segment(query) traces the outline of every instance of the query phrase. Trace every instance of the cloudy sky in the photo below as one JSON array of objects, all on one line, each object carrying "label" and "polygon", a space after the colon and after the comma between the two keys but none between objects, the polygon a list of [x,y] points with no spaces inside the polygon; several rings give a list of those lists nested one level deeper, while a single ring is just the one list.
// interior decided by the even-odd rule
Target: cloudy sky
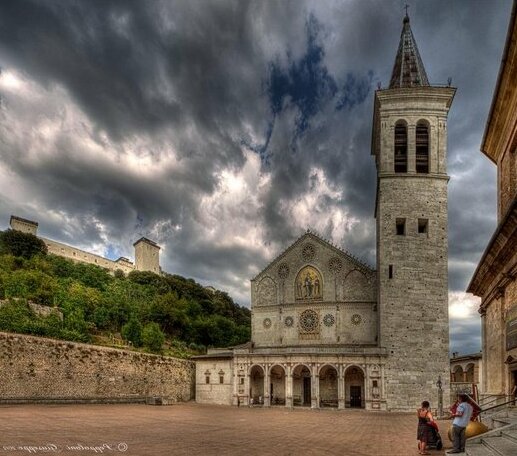
[{"label": "cloudy sky", "polygon": [[[249,280],[309,226],[370,264],[375,265],[375,165],[370,153],[372,103],[376,86],[388,84],[400,36],[405,0],[234,1],[226,0],[116,1],[2,0],[0,8],[0,230],[7,227],[11,213],[40,222],[39,234],[113,258],[133,256],[132,242],[144,234],[162,245],[162,268],[228,291],[237,302],[249,306]],[[409,0],[412,29],[431,83],[445,83],[450,76],[458,90],[449,118],[449,277],[452,350],[465,353],[480,350],[480,328],[476,299],[463,292],[496,225],[496,169],[479,151],[498,71],[511,9],[511,0]]]}]

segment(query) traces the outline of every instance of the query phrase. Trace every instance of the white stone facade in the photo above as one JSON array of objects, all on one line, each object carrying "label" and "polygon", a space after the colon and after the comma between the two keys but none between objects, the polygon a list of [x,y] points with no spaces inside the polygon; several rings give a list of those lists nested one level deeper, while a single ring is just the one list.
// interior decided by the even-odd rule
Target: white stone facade
[{"label": "white stone facade", "polygon": [[[376,277],[374,270],[312,233],[306,233],[251,281],[252,299],[252,342],[243,347],[237,347],[224,355],[231,358],[224,363],[218,360],[223,354],[218,350],[196,359],[196,400],[203,402],[225,403],[229,405],[266,405],[325,407],[358,407],[373,410],[385,410],[384,389],[384,372],[386,360],[386,350],[378,346],[378,319]],[[206,373],[219,369],[232,380],[231,394],[221,387],[206,382]]]}]

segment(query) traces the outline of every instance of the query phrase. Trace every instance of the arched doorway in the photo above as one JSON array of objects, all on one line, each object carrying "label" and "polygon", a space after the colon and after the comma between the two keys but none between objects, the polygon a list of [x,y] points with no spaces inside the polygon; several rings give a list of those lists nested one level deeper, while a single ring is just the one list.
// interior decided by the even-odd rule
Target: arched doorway
[{"label": "arched doorway", "polygon": [[319,378],[319,382],[320,404],[321,407],[338,407],[338,374],[336,368],[330,365],[325,365],[320,369]]},{"label": "arched doorway", "polygon": [[250,404],[262,404],[264,396],[264,369],[258,365],[254,365],[250,371]]},{"label": "arched doorway", "polygon": [[365,396],[364,373],[358,366],[349,366],[345,372],[345,406],[352,408],[365,408]]},{"label": "arched doorway", "polygon": [[276,365],[271,368],[270,373],[270,391],[271,405],[285,405],[285,371],[283,367],[279,365]]},{"label": "arched doorway", "polygon": [[311,374],[310,370],[307,366],[303,365],[298,365],[293,371],[293,406],[311,406]]}]

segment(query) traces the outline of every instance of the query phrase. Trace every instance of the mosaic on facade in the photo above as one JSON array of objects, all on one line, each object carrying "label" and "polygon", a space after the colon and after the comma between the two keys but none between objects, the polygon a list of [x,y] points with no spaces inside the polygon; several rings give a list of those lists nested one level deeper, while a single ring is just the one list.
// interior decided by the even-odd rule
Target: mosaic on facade
[{"label": "mosaic on facade", "polygon": [[300,270],[296,278],[296,300],[322,300],[322,293],[323,281],[321,275],[317,269],[311,266],[306,266]]}]

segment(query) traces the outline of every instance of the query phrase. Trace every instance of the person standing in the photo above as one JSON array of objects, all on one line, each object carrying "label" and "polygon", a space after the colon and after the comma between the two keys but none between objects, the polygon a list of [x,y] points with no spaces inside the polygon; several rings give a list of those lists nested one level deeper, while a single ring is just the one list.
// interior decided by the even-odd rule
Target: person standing
[{"label": "person standing", "polygon": [[430,410],[430,405],[428,401],[422,401],[421,408],[417,409],[418,425],[417,431],[417,435],[419,454],[424,455],[429,455],[430,453],[426,452],[426,448],[429,441],[431,431],[428,423],[432,422],[433,418],[432,414]]},{"label": "person standing", "polygon": [[468,396],[462,393],[459,397],[460,402],[454,414],[450,415],[453,420],[452,426],[453,440],[453,449],[446,454],[453,454],[465,452],[465,444],[466,438],[465,431],[473,412],[473,408],[468,402]]}]

